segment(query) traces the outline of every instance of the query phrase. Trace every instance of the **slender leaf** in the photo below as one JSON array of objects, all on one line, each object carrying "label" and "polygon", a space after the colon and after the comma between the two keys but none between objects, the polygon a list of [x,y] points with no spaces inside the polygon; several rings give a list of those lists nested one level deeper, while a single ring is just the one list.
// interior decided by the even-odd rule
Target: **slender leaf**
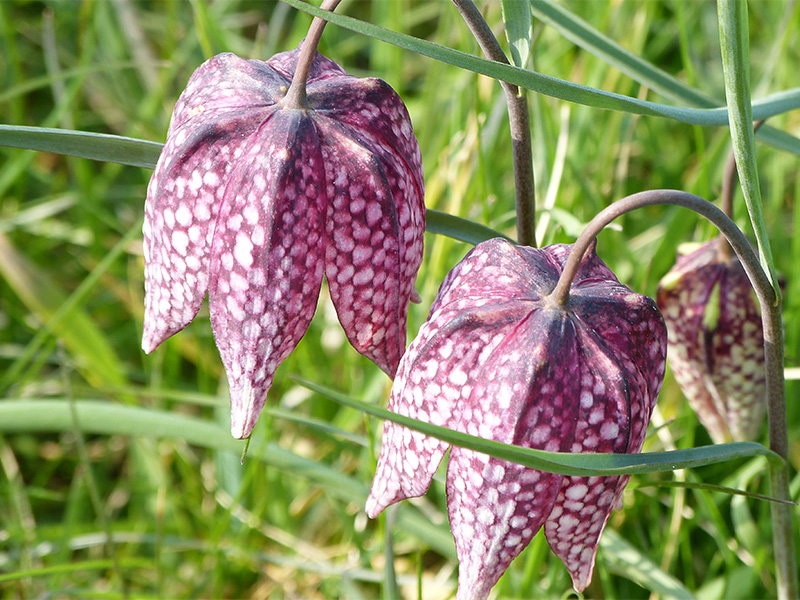
[{"label": "slender leaf", "polygon": [[505,27],[505,31],[512,59],[514,65],[524,68],[527,64],[530,53],[532,33],[532,23],[531,10],[527,0],[501,0],[502,14]]},{"label": "slender leaf", "polygon": [[[644,115],[666,117],[690,124],[709,126],[714,125],[726,125],[728,116],[726,107],[707,109],[677,107],[638,99],[581,85],[510,65],[478,57],[408,35],[382,28],[354,18],[322,10],[299,0],[281,0],[297,9],[322,18],[336,25],[446,63],[550,96],[592,107]],[[771,95],[753,103],[753,118],[762,119],[800,107],[800,87]],[[800,139],[794,151],[800,154]]]},{"label": "slender leaf", "polygon": [[646,554],[637,549],[611,528],[606,528],[600,540],[599,545],[603,552],[603,559],[611,569],[638,583],[655,594],[660,598],[682,600],[694,600],[695,596],[677,579],[661,570]]},{"label": "slender leaf", "polygon": [[333,390],[305,380],[294,378],[299,384],[339,403],[379,418],[388,420],[452,444],[487,454],[491,456],[547,472],[577,476],[638,474],[698,467],[746,457],[764,455],[770,460],[783,462],[778,456],[763,446],[753,442],[739,442],[672,451],[636,454],[614,454],[608,453],[586,454],[556,453],[530,449],[481,438],[407,417],[348,397]]},{"label": "slender leaf", "polygon": [[[603,34],[559,4],[548,0],[529,0],[533,15],[543,22],[553,27],[567,39],[618,69],[635,81],[672,100],[701,108],[713,108],[720,105],[719,101],[690,86],[623,47]],[[800,140],[789,134],[766,125],[757,133],[765,143],[798,154],[800,149]]]},{"label": "slender leaf", "polygon": [[764,269],[768,274],[777,297],[780,298],[781,292],[776,275],[763,209],[756,163],[753,124],[755,110],[751,109],[750,88],[749,40],[746,5],[743,1],[731,0],[718,4],[721,49],[727,101],[732,116],[730,126],[734,156],[745,201],[757,242],[760,260]]},{"label": "slender leaf", "polygon": [[[74,403],[81,430],[88,434],[113,435],[180,440],[190,445],[232,453],[238,457],[245,442],[231,438],[229,431],[218,424],[192,417],[152,409],[92,400],[79,400]],[[296,454],[271,441],[251,445],[248,456],[253,456],[276,468],[311,479],[331,493],[345,500],[362,504],[369,491],[364,483],[325,464]],[[0,402],[0,434],[62,432],[72,429],[73,423],[68,400],[7,400]],[[446,529],[431,525],[428,518],[409,510],[399,510],[397,517],[397,526],[420,539],[445,556],[455,557],[455,550],[451,536]]]},{"label": "slender leaf", "polygon": [[0,125],[0,145],[70,155],[95,160],[112,162],[153,169],[160,153],[162,145],[158,143],[120,136],[79,131],[39,127]]},{"label": "slender leaf", "polygon": [[494,238],[501,237],[513,242],[511,238],[492,229],[469,220],[443,212],[431,209],[427,209],[426,214],[426,229],[430,232],[450,237],[467,243],[476,244]]}]

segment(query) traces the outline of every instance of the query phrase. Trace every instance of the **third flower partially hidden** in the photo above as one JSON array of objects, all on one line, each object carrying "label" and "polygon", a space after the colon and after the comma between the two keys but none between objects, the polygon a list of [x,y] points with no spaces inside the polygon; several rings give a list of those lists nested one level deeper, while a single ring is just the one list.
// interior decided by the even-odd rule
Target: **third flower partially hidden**
[{"label": "third flower partially hidden", "polygon": [[323,273],[329,282],[331,297],[346,335],[354,347],[393,377],[405,347],[407,308],[422,255],[424,224],[424,187],[420,154],[407,111],[396,93],[382,80],[349,77],[339,66],[317,53],[307,81],[307,107],[293,108],[282,104],[296,67],[299,50],[276,55],[268,61],[246,60],[231,54],[215,56],[196,70],[175,107],[166,142],[148,188],[144,229],[146,300],[143,347],[148,352],[192,321],[208,291],[213,332],[228,376],[232,403],[232,434],[239,439],[249,435],[262,408],[275,371],[302,338],[315,311]]},{"label": "third flower partially hidden", "polygon": [[725,251],[727,242],[721,237],[699,247],[692,253],[679,257],[675,267],[660,281],[657,299],[669,328],[669,359],[675,376],[689,402],[715,443],[751,440],[756,437],[763,423],[766,409],[766,390],[764,344],[760,310],[751,284],[738,258]]},{"label": "third flower partially hidden", "polygon": [[[479,244],[446,278],[424,326],[402,359],[389,404],[394,412],[488,439],[549,451],[639,453],[665,371],[666,328],[654,302],[622,285],[591,248],[584,257],[564,304],[556,303],[550,295],[562,271],[570,246],[558,245],[534,250],[497,239]],[[451,451],[447,477],[448,510],[460,564],[459,599],[484,598],[508,566],[542,526],[551,547],[569,569],[575,588],[581,592],[590,581],[600,534],[629,477],[577,477],[548,474],[455,446]],[[448,445],[387,421],[377,471],[366,509],[372,518],[393,502],[425,493]]]}]

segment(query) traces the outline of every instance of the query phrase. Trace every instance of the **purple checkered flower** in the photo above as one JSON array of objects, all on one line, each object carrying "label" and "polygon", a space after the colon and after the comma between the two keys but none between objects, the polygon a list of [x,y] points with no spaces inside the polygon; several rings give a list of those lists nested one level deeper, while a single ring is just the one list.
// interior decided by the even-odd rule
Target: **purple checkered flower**
[{"label": "purple checkered flower", "polygon": [[[549,451],[582,453],[639,453],[664,374],[667,336],[664,322],[654,302],[622,285],[591,248],[584,257],[564,305],[550,298],[571,246],[557,245],[535,250],[495,238],[477,246],[446,277],[427,320],[401,361],[389,403],[390,411],[484,438]],[[599,537],[613,508],[619,501],[629,477],[575,477],[541,472],[458,447],[451,448],[446,485],[449,515],[460,565],[458,598],[485,598],[512,560],[523,550],[542,526],[549,544],[569,569],[575,589],[581,592],[590,582]],[[373,518],[390,504],[425,493],[449,445],[387,421],[378,466],[365,511]]]},{"label": "purple checkered flower", "polygon": [[726,244],[725,239],[719,238],[703,245],[690,254],[679,257],[675,266],[660,282],[657,299],[667,324],[669,333],[669,361],[675,376],[689,403],[715,443],[751,440],[756,437],[763,423],[766,409],[766,392],[764,342],[760,310],[751,284],[738,258],[720,252],[720,244]]},{"label": "purple checkered flower", "polygon": [[424,186],[420,154],[406,109],[397,94],[383,80],[349,77],[338,65],[317,53],[307,81],[307,107],[299,109],[282,105],[298,61],[299,49],[277,55],[264,62],[221,53],[197,68],[176,105],[165,145],[148,188],[145,212],[144,241],[146,299],[143,348],[147,353],[192,321],[208,292],[212,327],[231,387],[232,435],[239,439],[249,435],[262,409],[276,369],[301,340],[314,314],[324,272],[338,317],[351,344],[393,377],[405,348],[407,312],[423,250],[424,216]]}]

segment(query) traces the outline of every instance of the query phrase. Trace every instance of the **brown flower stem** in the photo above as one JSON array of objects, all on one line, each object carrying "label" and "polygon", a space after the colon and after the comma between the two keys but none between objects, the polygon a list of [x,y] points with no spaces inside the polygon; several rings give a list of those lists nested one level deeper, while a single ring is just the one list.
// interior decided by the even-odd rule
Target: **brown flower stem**
[{"label": "brown flower stem", "polygon": [[[573,246],[559,281],[550,296],[551,301],[562,304],[568,302],[570,285],[586,251],[599,232],[618,216],[641,207],[664,204],[681,206],[697,212],[713,223],[721,232],[736,253],[752,284],[760,303],[763,324],[770,449],[784,459],[782,464],[770,462],[769,472],[771,497],[790,502],[789,484],[788,445],[785,398],[783,325],[781,304],[748,239],[724,212],[703,198],[678,190],[651,190],[631,195],[614,203],[596,215],[586,227]],[[792,504],[772,502],[770,506],[772,515],[773,541],[779,599],[798,598],[798,578],[793,537]]]},{"label": "brown flower stem", "polygon": [[[724,168],[720,198],[720,208],[729,218],[733,219],[733,200],[736,184],[737,168],[734,150],[731,148]],[[733,252],[729,244],[724,243],[724,238],[717,248],[723,260],[729,260],[732,256]],[[762,119],[754,124],[754,132],[757,132],[760,127],[764,124],[765,120]]]},{"label": "brown flower stem", "polygon": [[[505,94],[509,115],[515,183],[517,226],[517,240],[522,245],[536,247],[535,223],[536,225],[534,177],[530,124],[526,90],[515,85],[500,81]],[[510,64],[501,46],[480,12],[471,0],[452,0],[487,58],[501,63]]]},{"label": "brown flower stem", "polygon": [[[323,18],[315,17],[311,24],[307,35],[303,43],[291,84],[283,101],[283,105],[288,108],[302,109],[308,107],[306,91],[306,85],[310,69],[313,62],[322,33],[327,23]],[[332,12],[342,0],[324,0],[320,8]]]}]

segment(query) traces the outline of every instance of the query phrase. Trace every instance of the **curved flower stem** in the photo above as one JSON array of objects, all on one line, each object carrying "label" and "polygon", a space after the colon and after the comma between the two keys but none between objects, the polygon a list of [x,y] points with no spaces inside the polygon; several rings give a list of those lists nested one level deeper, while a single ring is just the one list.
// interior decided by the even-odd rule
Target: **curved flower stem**
[{"label": "curved flower stem", "polygon": [[[506,96],[510,125],[515,184],[517,227],[518,244],[536,247],[535,223],[536,225],[534,177],[529,116],[526,90],[515,85],[500,81]],[[470,29],[486,57],[492,60],[508,64],[508,60],[501,46],[480,12],[471,0],[452,0]]]},{"label": "curved flower stem", "polygon": [[[560,278],[550,297],[553,302],[566,303],[569,298],[569,288],[584,254],[598,233],[617,217],[634,209],[661,204],[678,205],[694,211],[711,221],[721,232],[736,253],[755,290],[761,307],[764,341],[770,449],[783,458],[785,463],[779,465],[770,463],[770,492],[772,497],[790,501],[789,484],[788,445],[783,364],[783,325],[780,301],[754,250],[744,234],[723,211],[704,199],[689,193],[675,190],[652,190],[634,194],[614,203],[599,213],[586,227],[573,246]],[[786,600],[798,597],[798,580],[794,546],[791,504],[771,503],[773,541],[779,599]]]},{"label": "curved flower stem", "polygon": [[[323,18],[315,17],[312,22],[307,35],[304,41],[291,84],[283,101],[284,107],[298,109],[307,108],[306,85],[310,68],[313,62],[322,33],[327,23]],[[324,0],[320,8],[329,11],[334,10],[342,0]]]}]

